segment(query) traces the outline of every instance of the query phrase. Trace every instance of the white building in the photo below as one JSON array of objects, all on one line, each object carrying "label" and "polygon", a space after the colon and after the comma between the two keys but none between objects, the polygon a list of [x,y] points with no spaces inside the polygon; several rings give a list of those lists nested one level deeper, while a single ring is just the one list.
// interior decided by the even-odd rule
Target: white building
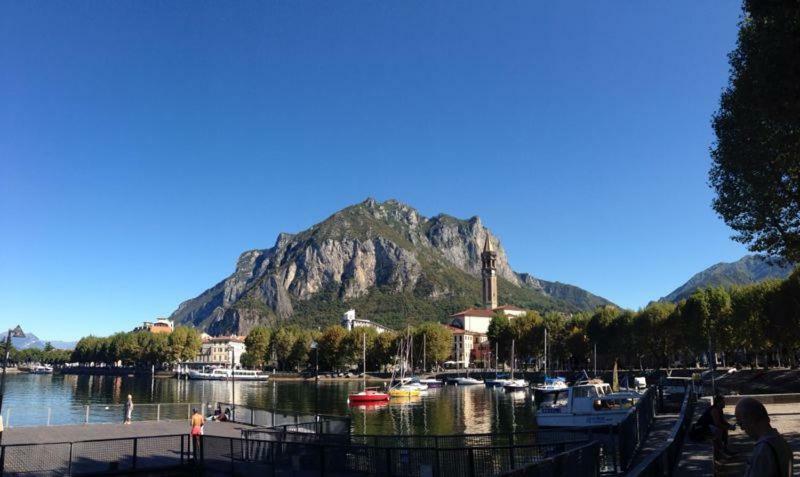
[{"label": "white building", "polygon": [[201,348],[200,352],[196,360],[197,363],[212,365],[230,366],[232,357],[231,355],[233,349],[233,360],[235,366],[240,366],[240,359],[245,350],[244,338],[239,336],[231,335],[232,336],[212,337],[204,339]]},{"label": "white building", "polygon": [[366,319],[362,319],[356,318],[356,313],[354,309],[351,309],[344,313],[341,320],[341,325],[349,331],[350,331],[358,327],[370,327],[375,329],[379,334],[387,331],[391,331],[391,329],[379,324]]}]

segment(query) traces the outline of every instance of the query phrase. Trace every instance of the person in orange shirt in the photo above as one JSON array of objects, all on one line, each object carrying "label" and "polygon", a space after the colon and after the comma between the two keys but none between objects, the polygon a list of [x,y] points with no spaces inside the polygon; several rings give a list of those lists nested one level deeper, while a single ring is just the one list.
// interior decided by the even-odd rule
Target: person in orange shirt
[{"label": "person in orange shirt", "polygon": [[192,438],[193,446],[193,455],[196,462],[198,459],[198,453],[201,448],[201,439],[203,432],[203,427],[205,423],[205,417],[195,408],[190,420],[191,429],[190,433]]}]

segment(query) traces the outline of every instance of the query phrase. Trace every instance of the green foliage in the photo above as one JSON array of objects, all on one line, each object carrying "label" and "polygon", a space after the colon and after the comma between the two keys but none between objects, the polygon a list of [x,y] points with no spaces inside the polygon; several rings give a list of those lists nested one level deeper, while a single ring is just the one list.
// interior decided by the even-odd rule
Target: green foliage
[{"label": "green foliage", "polygon": [[248,368],[262,368],[269,359],[270,342],[271,334],[270,330],[263,326],[255,326],[248,334],[245,340],[245,344],[248,356]]},{"label": "green foliage", "polygon": [[710,173],[710,182],[717,195],[713,203],[714,208],[737,234],[734,239],[748,245],[751,250],[782,257],[793,263],[800,262],[800,145],[800,100],[800,67],[800,3],[793,1],[744,0],[744,15],[740,23],[737,47],[730,55],[730,81],[720,100],[720,107],[712,119],[717,141],[712,151],[713,164]]},{"label": "green foliage", "polygon": [[491,320],[487,332],[487,336],[492,347],[492,352],[499,355],[494,357],[499,361],[504,361],[509,359],[511,342],[514,337],[513,332],[511,328],[509,319],[503,313],[496,313]]},{"label": "green foliage", "polygon": [[194,360],[199,353],[202,345],[202,342],[196,329],[184,326],[178,326],[169,334],[168,341],[171,354],[171,358],[175,361],[182,362]]},{"label": "green foliage", "polygon": [[334,371],[341,370],[353,355],[348,356],[348,351],[345,340],[349,332],[339,325],[332,325],[323,330],[318,342],[320,356],[319,357],[320,368]]},{"label": "green foliage", "polygon": [[450,356],[453,348],[453,336],[450,330],[442,324],[434,322],[426,322],[416,326],[413,331],[416,363],[420,368],[423,364],[423,349],[425,358],[424,363],[428,369],[438,366]]}]

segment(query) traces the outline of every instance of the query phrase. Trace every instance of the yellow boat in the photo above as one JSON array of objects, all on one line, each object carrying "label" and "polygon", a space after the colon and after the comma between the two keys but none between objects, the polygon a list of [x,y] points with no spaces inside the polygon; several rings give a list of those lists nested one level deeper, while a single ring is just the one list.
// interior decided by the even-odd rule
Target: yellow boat
[{"label": "yellow boat", "polygon": [[390,396],[395,397],[411,397],[420,395],[420,389],[401,386],[402,387],[393,388],[389,390]]}]

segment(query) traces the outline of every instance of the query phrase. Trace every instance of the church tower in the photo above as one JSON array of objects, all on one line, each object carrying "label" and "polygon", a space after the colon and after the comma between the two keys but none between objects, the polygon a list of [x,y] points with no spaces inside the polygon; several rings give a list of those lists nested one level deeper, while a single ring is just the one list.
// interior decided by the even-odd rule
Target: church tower
[{"label": "church tower", "polygon": [[497,253],[494,249],[487,234],[487,236],[481,256],[482,264],[483,296],[483,302],[486,309],[493,309],[498,307],[497,281],[496,270],[496,265]]}]

